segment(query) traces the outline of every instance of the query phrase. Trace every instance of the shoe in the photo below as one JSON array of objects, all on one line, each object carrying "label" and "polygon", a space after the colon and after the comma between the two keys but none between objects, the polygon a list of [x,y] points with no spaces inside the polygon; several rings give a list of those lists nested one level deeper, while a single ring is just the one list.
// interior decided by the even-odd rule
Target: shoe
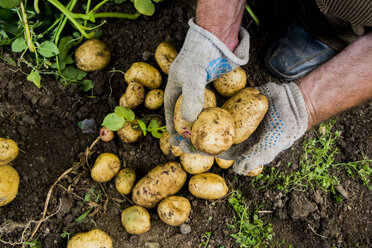
[{"label": "shoe", "polygon": [[269,49],[264,59],[265,60],[265,64],[271,73],[279,78],[289,81],[297,79],[307,74],[325,62],[338,53],[338,51],[330,47],[310,34],[301,26],[297,22],[287,29],[287,31],[284,36],[278,39]]}]

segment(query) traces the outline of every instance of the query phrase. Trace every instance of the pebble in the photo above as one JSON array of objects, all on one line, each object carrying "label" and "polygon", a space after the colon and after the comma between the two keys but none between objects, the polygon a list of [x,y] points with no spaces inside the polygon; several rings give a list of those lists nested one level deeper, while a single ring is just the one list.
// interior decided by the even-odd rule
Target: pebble
[{"label": "pebble", "polygon": [[187,224],[184,223],[180,225],[180,230],[182,234],[187,234],[191,232],[191,226]]},{"label": "pebble", "polygon": [[160,248],[160,244],[155,242],[146,242],[145,244],[145,248]]}]

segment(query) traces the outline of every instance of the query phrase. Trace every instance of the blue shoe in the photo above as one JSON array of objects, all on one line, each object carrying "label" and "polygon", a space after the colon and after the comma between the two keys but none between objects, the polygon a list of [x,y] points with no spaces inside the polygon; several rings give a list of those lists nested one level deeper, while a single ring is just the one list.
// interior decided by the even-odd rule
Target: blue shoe
[{"label": "blue shoe", "polygon": [[289,27],[285,35],[277,40],[271,47],[265,57],[265,64],[271,73],[277,77],[289,81],[297,79],[307,74],[325,62],[338,53],[338,51],[328,46],[308,33],[303,27],[296,23]]}]

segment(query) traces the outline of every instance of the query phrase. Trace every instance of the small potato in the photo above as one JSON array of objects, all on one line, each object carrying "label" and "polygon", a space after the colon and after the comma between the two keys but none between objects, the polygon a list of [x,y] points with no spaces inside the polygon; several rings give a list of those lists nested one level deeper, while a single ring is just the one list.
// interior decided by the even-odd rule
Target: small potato
[{"label": "small potato", "polygon": [[234,164],[235,160],[227,160],[219,158],[215,158],[215,160],[218,166],[223,169],[227,169],[231,167]]},{"label": "small potato", "polygon": [[103,231],[99,229],[94,229],[88,232],[80,233],[79,233],[75,235],[68,241],[67,248],[113,248],[113,243],[109,235],[107,234]]},{"label": "small potato", "polygon": [[120,166],[121,166],[120,160],[115,154],[109,153],[102,153],[96,160],[94,165],[91,171],[91,177],[97,182],[107,182],[111,180],[118,172],[120,170]]},{"label": "small potato", "polygon": [[159,66],[164,73],[168,75],[170,67],[172,63],[176,57],[178,53],[174,47],[169,43],[165,42],[161,42],[163,43],[160,43],[155,52],[155,58]]},{"label": "small potato", "polygon": [[214,156],[220,154],[230,148],[233,142],[234,136],[235,135],[234,128],[234,122],[230,114],[225,110],[217,107],[213,107],[204,109],[199,115],[196,121],[193,123],[191,137],[191,141],[195,148],[200,151]]},{"label": "small potato", "polygon": [[255,169],[250,171],[245,175],[251,177],[255,177],[262,173],[263,169],[263,166],[259,166]]},{"label": "small potato", "polygon": [[155,68],[149,64],[144,62],[137,62],[132,64],[132,65],[129,69],[125,74],[125,79],[128,83],[135,82],[140,83],[145,87],[146,87],[150,89],[154,89],[158,88],[161,84],[162,78],[160,72]]},{"label": "small potato", "polygon": [[4,165],[9,163],[15,159],[18,155],[19,153],[19,149],[17,143],[11,139],[4,138],[0,138],[0,165]]},{"label": "small potato", "polygon": [[[175,129],[179,135],[180,134],[183,138],[190,138],[191,136],[192,123],[189,122],[182,117],[181,112],[181,106],[182,96],[179,96],[179,97],[176,102],[174,112],[174,121]],[[206,89],[205,93],[205,97],[203,109],[217,106],[216,98],[214,93],[210,90]]]},{"label": "small potato", "polygon": [[192,195],[198,198],[205,199],[218,199],[223,197],[227,194],[228,190],[228,188],[223,178],[216,174],[210,173],[204,173],[196,175],[195,175],[190,179],[189,184],[189,190]]},{"label": "small potato", "polygon": [[177,157],[183,154],[183,151],[179,148],[181,147],[171,145],[170,142],[170,134],[166,131],[162,133],[162,136],[159,141],[162,152],[167,156],[170,154],[171,154]]},{"label": "small potato", "polygon": [[145,97],[145,91],[143,85],[139,83],[135,82],[130,82],[132,83],[129,83],[125,92],[123,96],[121,97],[124,97],[124,100],[121,100],[120,105],[124,107],[127,107],[132,109],[135,108],[140,105],[144,101]]},{"label": "small potato", "polygon": [[100,130],[99,135],[100,133],[100,137],[102,141],[107,142],[111,141],[114,137],[114,132],[105,127],[102,127]]},{"label": "small potato", "polygon": [[115,179],[115,186],[118,192],[122,194],[126,195],[130,193],[134,185],[136,178],[136,176],[134,170],[130,168],[123,168],[125,169],[120,170]]},{"label": "small potato", "polygon": [[239,67],[234,70],[228,73],[224,74],[224,75],[213,82],[214,87],[219,94],[225,97],[230,97],[245,87],[247,79],[245,71],[240,67]]},{"label": "small potato", "polygon": [[159,203],[157,210],[159,216],[162,221],[167,224],[173,226],[178,226],[185,222],[187,219],[191,211],[191,205],[189,201],[189,200],[184,197],[178,196],[171,196],[164,199],[164,200]]},{"label": "small potato", "polygon": [[17,172],[11,165],[7,164],[8,165],[0,165],[0,207],[4,206],[12,201],[16,196],[18,192],[18,189],[20,181],[19,175]]},{"label": "small potato", "polygon": [[151,208],[155,207],[157,203],[168,196],[176,194],[182,187],[186,181],[187,174],[182,168],[180,164],[176,162],[169,162],[157,166],[153,169],[144,177],[137,182],[133,189],[132,194],[132,201],[136,204],[147,208]]},{"label": "small potato", "polygon": [[153,110],[158,109],[163,105],[164,99],[164,91],[160,89],[152,89],[154,90],[150,90],[146,95],[144,104],[146,108]]},{"label": "small potato", "polygon": [[141,206],[135,205],[130,207],[129,207],[124,210],[121,215],[121,218],[122,224],[127,232],[131,234],[141,234],[146,232],[150,230],[151,226],[150,220],[150,216],[147,210]]},{"label": "small potato", "polygon": [[256,129],[264,117],[267,111],[268,107],[268,101],[266,97],[257,89],[252,87],[248,87],[243,89],[237,93],[223,104],[222,108],[228,111],[231,115],[234,121],[235,125],[235,135],[233,144],[237,144],[242,142],[249,138],[249,137]]},{"label": "small potato", "polygon": [[132,143],[136,142],[143,136],[143,132],[142,131],[138,125],[137,119],[136,119],[132,122],[126,122],[123,127],[119,131],[118,129],[117,133],[122,142],[127,143]]},{"label": "small potato", "polygon": [[214,157],[201,155],[196,153],[191,154],[185,153],[180,156],[180,162],[183,166],[184,170],[190,174],[199,174],[208,171],[213,165],[214,161]]},{"label": "small potato", "polygon": [[76,66],[80,69],[84,71],[93,71],[100,70],[104,68],[109,64],[111,56],[110,50],[106,44],[100,40],[95,39],[88,40],[78,47],[75,54],[75,58]]}]

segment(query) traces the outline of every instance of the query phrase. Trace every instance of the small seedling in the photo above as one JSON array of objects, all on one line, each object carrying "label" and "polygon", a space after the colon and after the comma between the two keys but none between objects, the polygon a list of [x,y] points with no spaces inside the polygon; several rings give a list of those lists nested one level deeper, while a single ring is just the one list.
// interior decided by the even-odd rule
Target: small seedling
[{"label": "small seedling", "polygon": [[206,248],[208,246],[212,232],[206,232],[202,234],[201,239],[201,243],[198,244],[198,247]]},{"label": "small seedling", "polygon": [[27,248],[25,247],[34,248],[42,248],[41,242],[36,239],[33,240],[29,242],[24,242],[22,246],[22,248]]},{"label": "small seedling", "polygon": [[72,234],[72,233],[69,232],[64,230],[61,235],[62,238],[67,238],[65,239],[70,240],[70,238]]},{"label": "small seedling", "polygon": [[93,207],[91,207],[87,210],[74,220],[75,224],[79,225],[79,224],[83,223],[86,218],[90,213],[93,209]]}]

